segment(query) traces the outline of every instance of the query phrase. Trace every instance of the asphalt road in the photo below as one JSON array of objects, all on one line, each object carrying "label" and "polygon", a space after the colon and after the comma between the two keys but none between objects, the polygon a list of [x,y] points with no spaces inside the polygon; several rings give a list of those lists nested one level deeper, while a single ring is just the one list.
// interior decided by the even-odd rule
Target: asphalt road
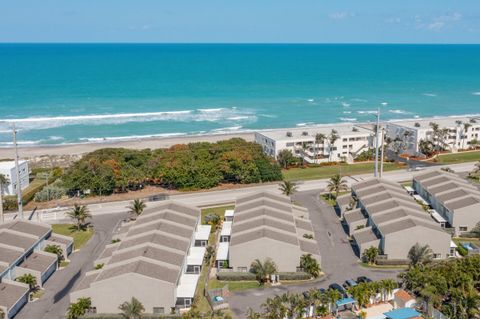
[{"label": "asphalt road", "polygon": [[374,280],[378,280],[386,278],[391,278],[396,279],[399,270],[390,269],[386,270],[367,268],[360,265],[358,257],[354,253],[341,224],[333,208],[329,206],[319,199],[320,190],[311,191],[299,192],[294,196],[294,200],[309,210],[312,223],[314,228],[315,236],[319,245],[321,256],[321,266],[322,270],[326,275],[322,280],[300,285],[290,285],[271,288],[262,288],[233,293],[229,299],[230,307],[236,318],[245,318],[245,312],[250,307],[255,310],[261,310],[261,305],[267,298],[287,292],[299,293],[314,287],[319,288],[326,288],[332,283],[336,283],[343,284],[346,279],[354,279],[360,276],[366,276]]},{"label": "asphalt road", "polygon": [[93,224],[95,228],[95,233],[89,242],[77,252],[70,256],[70,264],[65,268],[54,273],[46,283],[44,295],[37,301],[28,303],[15,318],[18,319],[60,319],[64,317],[69,305],[69,293],[80,281],[83,277],[84,273],[93,269],[93,261],[100,255],[106,244],[110,243],[113,231],[121,219],[125,217],[125,214],[107,214],[109,215],[93,216]]},{"label": "asphalt road", "polygon": [[[227,190],[217,191],[206,191],[172,195],[169,199],[177,200],[190,205],[197,206],[210,206],[222,204],[233,203],[237,197],[245,195],[253,192],[268,191],[276,193],[280,193],[278,183],[270,183],[266,184]],[[118,202],[108,202],[88,205],[89,210],[93,215],[114,214],[126,211],[126,207],[130,205],[131,201],[122,201]],[[415,174],[442,167],[441,165],[433,167],[427,167],[420,172],[414,171],[400,170],[385,172],[383,178],[390,181],[399,182],[411,180]],[[328,183],[328,179],[318,179],[320,180],[301,181],[297,182],[299,191],[306,191],[324,189]],[[458,173],[471,171],[474,167],[475,162],[458,164],[446,165]],[[362,175],[347,176],[346,179],[349,185],[359,180],[373,177],[373,174],[360,174]],[[12,219],[15,214],[5,214],[6,220]],[[147,207],[158,205],[159,202],[148,202]],[[58,212],[59,218],[62,219],[63,212]],[[55,220],[45,220],[45,222],[54,222]],[[24,213],[28,216],[31,212]],[[65,211],[70,208],[66,207]],[[48,211],[55,211],[54,209]]]}]

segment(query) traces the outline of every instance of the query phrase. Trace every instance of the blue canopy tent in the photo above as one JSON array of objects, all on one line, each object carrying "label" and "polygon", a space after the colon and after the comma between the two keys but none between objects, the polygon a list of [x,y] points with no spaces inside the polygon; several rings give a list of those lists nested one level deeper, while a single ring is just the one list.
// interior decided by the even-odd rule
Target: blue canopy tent
[{"label": "blue canopy tent", "polygon": [[337,311],[342,309],[339,308],[348,309],[348,306],[352,306],[352,307],[356,304],[356,300],[352,298],[348,297],[349,298],[343,298],[337,301],[336,302],[336,307]]},{"label": "blue canopy tent", "polygon": [[409,319],[414,318],[421,317],[421,314],[415,310],[411,308],[401,308],[399,309],[394,310],[384,313],[384,315],[389,319]]}]

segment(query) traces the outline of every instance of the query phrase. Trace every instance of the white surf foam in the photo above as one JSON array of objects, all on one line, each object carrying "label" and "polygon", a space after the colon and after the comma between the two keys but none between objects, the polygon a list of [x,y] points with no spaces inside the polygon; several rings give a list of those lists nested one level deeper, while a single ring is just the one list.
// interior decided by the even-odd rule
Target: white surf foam
[{"label": "white surf foam", "polygon": [[349,107],[352,105],[350,103],[342,102],[342,106],[345,107]]},{"label": "white surf foam", "polygon": [[437,97],[437,94],[431,93],[423,93],[422,95],[429,97]]},{"label": "white surf foam", "polygon": [[358,121],[356,120],[358,119],[354,118],[340,117],[340,120],[346,122],[353,122]]},{"label": "white surf foam", "polygon": [[350,114],[353,112],[349,111],[343,111],[343,114]]},{"label": "white surf foam", "polygon": [[472,95],[480,96],[480,92],[473,92]]},{"label": "white surf foam", "polygon": [[357,111],[358,114],[376,114],[377,112],[378,111],[373,111],[373,110],[371,111]]},{"label": "white surf foam", "polygon": [[171,137],[188,135],[185,133],[162,133],[160,134],[138,135],[127,136],[107,137],[101,137],[97,138],[91,137],[85,137],[79,138],[80,141],[89,142],[96,142],[117,141],[121,141],[132,140],[145,139],[159,137]]},{"label": "white surf foam", "polygon": [[403,110],[397,109],[394,109],[387,111],[394,114],[410,114],[412,113]]}]

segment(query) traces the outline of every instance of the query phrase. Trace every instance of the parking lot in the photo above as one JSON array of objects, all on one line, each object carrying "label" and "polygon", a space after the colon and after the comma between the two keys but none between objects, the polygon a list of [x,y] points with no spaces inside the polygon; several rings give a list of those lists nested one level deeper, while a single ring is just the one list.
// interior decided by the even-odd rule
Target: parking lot
[{"label": "parking lot", "polygon": [[260,310],[262,304],[267,298],[287,292],[298,293],[314,288],[326,288],[333,283],[343,284],[348,279],[355,279],[360,276],[366,276],[374,280],[378,280],[388,278],[396,279],[397,275],[400,271],[393,269],[376,269],[363,267],[359,262],[358,258],[354,253],[340,222],[333,208],[329,206],[319,198],[320,190],[299,192],[293,196],[295,202],[309,209],[312,222],[314,228],[315,236],[320,247],[321,259],[321,267],[326,276],[319,281],[296,285],[281,286],[272,288],[261,288],[233,293],[229,300],[230,307],[236,318],[245,318],[245,313],[249,306],[255,310]]}]

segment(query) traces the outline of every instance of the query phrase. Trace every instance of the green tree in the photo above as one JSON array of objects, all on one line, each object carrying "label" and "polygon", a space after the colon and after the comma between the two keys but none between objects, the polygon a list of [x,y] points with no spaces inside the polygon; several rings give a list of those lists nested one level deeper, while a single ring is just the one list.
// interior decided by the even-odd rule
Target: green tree
[{"label": "green tree", "polygon": [[379,249],[376,247],[372,246],[364,250],[363,254],[363,258],[370,264],[374,264],[379,253]]},{"label": "green tree", "polygon": [[60,246],[51,244],[52,245],[47,245],[44,249],[45,252],[48,252],[56,255],[57,257],[57,265],[60,265],[61,261],[64,259],[63,252],[63,251]]},{"label": "green tree", "polygon": [[36,289],[37,285],[37,281],[36,277],[29,273],[27,273],[20,276],[15,279],[17,281],[28,285],[30,291],[34,291]]},{"label": "green tree", "polygon": [[380,286],[382,293],[382,297],[383,301],[387,301],[388,296],[391,295],[391,294],[396,287],[397,289],[397,284],[394,280],[390,279],[384,279],[380,281]]},{"label": "green tree", "polygon": [[304,269],[304,271],[316,278],[320,275],[320,266],[318,262],[315,258],[313,258],[311,254],[305,254],[300,257],[300,267]]},{"label": "green tree", "polygon": [[217,214],[207,214],[204,219],[206,224],[211,225],[213,229],[213,230],[217,230],[221,222],[221,219],[219,215]]},{"label": "green tree", "polygon": [[296,162],[295,158],[290,149],[284,149],[280,151],[277,156],[277,161],[280,166],[285,169],[286,169],[291,165]]},{"label": "green tree", "polygon": [[330,135],[328,136],[328,140],[330,145],[329,146],[329,161],[333,160],[332,159],[333,151],[335,142],[339,139],[339,136],[337,131],[333,129],[332,128]]},{"label": "green tree", "polygon": [[137,199],[134,200],[129,207],[129,211],[133,216],[137,217],[141,215],[146,207],[146,203],[142,200],[137,198]]},{"label": "green tree", "polygon": [[88,209],[85,205],[74,204],[74,206],[71,210],[66,213],[68,217],[75,221],[77,228],[78,232],[79,231],[85,226],[86,220],[92,217]]},{"label": "green tree", "polygon": [[411,266],[422,265],[429,263],[433,258],[433,253],[432,251],[428,245],[422,246],[418,243],[417,243],[409,250],[408,255],[408,259],[410,260],[410,264]]},{"label": "green tree", "polygon": [[246,314],[246,318],[249,319],[261,319],[261,314],[255,311],[251,308],[249,307],[247,310]]},{"label": "green tree", "polygon": [[337,290],[333,289],[328,289],[326,292],[326,298],[328,302],[330,311],[333,311],[335,308],[336,301],[337,301],[342,298],[342,294]]},{"label": "green tree", "polygon": [[76,303],[71,303],[67,311],[66,318],[67,319],[78,319],[84,315],[85,315],[87,311],[91,306],[91,300],[88,296],[88,298],[79,298]]},{"label": "green tree", "polygon": [[259,282],[261,286],[262,285],[267,281],[270,276],[270,275],[274,274],[277,270],[276,264],[269,258],[267,258],[263,263],[258,259],[252,262],[251,267],[251,272],[255,274],[256,278]]},{"label": "green tree", "polygon": [[[321,133],[317,133],[315,136],[315,146],[314,144],[315,152],[315,161],[317,161],[318,153],[318,147],[320,144],[324,145],[325,141],[327,138],[327,136],[325,134]],[[323,147],[322,148],[323,150]]]},{"label": "green tree", "polygon": [[298,186],[293,182],[284,180],[280,185],[279,189],[284,195],[289,196],[293,195],[298,189]]},{"label": "green tree", "polygon": [[340,174],[334,174],[336,175],[332,176],[328,182],[326,189],[328,190],[332,198],[334,193],[335,195],[334,199],[337,199],[340,192],[347,191],[348,187],[347,183]]},{"label": "green tree", "polygon": [[4,310],[0,308],[0,319],[5,319],[5,314]]},{"label": "green tree", "polygon": [[3,216],[4,212],[3,203],[3,195],[4,191],[3,190],[6,184],[7,186],[8,182],[8,179],[4,174],[0,174],[0,222],[3,222],[4,218]]},{"label": "green tree", "polygon": [[132,297],[130,302],[126,301],[119,306],[119,309],[123,312],[121,313],[122,317],[122,318],[131,319],[141,319],[143,314],[145,310],[144,307],[140,301],[134,297]]}]

